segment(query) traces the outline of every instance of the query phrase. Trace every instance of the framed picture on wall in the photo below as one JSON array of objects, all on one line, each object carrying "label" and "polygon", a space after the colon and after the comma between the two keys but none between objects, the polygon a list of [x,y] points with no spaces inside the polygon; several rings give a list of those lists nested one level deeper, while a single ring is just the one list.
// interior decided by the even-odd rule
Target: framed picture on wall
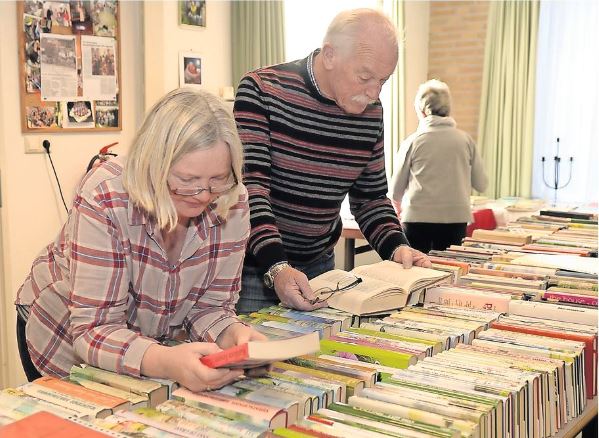
[{"label": "framed picture on wall", "polygon": [[179,25],[195,27],[206,27],[206,0],[183,0],[178,2],[179,8]]},{"label": "framed picture on wall", "polygon": [[201,56],[200,54],[189,52],[180,52],[179,57],[179,87],[190,86],[201,86],[202,82],[202,76],[203,68]]}]

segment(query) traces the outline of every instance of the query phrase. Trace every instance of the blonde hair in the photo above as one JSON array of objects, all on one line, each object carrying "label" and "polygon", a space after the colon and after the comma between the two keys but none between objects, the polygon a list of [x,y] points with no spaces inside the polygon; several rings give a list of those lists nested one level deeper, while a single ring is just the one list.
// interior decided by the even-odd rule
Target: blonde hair
[{"label": "blonde hair", "polygon": [[[328,28],[323,41],[323,46],[327,43],[348,53],[356,49],[356,43],[360,43],[364,40],[371,38],[371,30],[375,29],[381,33],[393,47],[398,48],[398,36],[396,27],[388,17],[379,10],[367,8],[359,8],[340,12],[334,17]],[[371,44],[379,44],[375,40]]]},{"label": "blonde hair", "polygon": [[238,135],[235,122],[231,113],[218,98],[204,91],[198,91],[187,88],[181,88],[172,91],[159,100],[148,113],[127,155],[123,173],[123,183],[133,203],[155,218],[160,229],[173,230],[177,223],[177,213],[167,185],[167,177],[172,166],[190,152],[211,148],[219,140],[225,142],[229,147],[233,173],[240,183],[231,191],[217,198],[215,212],[225,219],[229,210],[238,200],[241,190],[243,155],[242,145]]},{"label": "blonde hair", "polygon": [[449,116],[451,108],[451,97],[448,85],[447,84],[436,79],[432,79],[420,85],[417,92],[414,103],[416,110],[422,112],[427,116],[434,115],[445,117]]}]

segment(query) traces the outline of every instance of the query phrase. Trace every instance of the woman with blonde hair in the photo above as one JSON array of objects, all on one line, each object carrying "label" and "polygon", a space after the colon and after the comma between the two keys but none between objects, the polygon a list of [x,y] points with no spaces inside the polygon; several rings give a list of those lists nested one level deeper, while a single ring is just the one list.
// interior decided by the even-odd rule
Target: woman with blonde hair
[{"label": "woman with blonde hair", "polygon": [[484,191],[488,183],[481,158],[471,137],[457,128],[455,120],[450,116],[451,102],[449,87],[443,82],[433,79],[420,85],[414,103],[419,122],[418,130],[408,137],[400,146],[399,155],[390,186],[390,196],[397,212],[401,214],[402,227],[411,246],[427,254],[431,249],[443,250],[452,244],[459,244],[466,234],[467,223],[472,220],[470,205],[470,195],[473,188],[480,192]]},{"label": "woman with blonde hair", "polygon": [[[246,243],[249,233],[249,211],[247,190],[241,183],[242,148],[232,116],[217,98],[207,93],[186,89],[178,89],[167,94],[150,110],[126,158],[108,161],[89,172],[81,183],[67,221],[55,241],[46,247],[34,261],[32,270],[17,294],[17,337],[22,362],[29,380],[41,375],[67,376],[72,365],[83,362],[122,374],[173,379],[192,390],[199,391],[227,384],[242,374],[241,370],[209,369],[198,360],[201,356],[264,336],[239,321],[235,313]],[[168,347],[165,341],[187,339],[191,342]]]}]

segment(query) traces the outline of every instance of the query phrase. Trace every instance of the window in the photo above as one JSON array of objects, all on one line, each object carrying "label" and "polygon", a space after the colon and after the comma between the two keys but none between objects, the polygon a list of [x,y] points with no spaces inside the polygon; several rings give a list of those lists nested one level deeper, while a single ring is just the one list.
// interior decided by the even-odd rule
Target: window
[{"label": "window", "polygon": [[[570,184],[557,191],[557,204],[598,202],[599,194],[599,80],[599,3],[579,0],[565,2],[543,1],[540,8],[536,74],[536,87],[533,180],[532,195],[554,202],[554,190],[545,185],[553,186],[555,182],[555,163],[554,158],[557,154],[557,138],[559,138],[559,185],[565,185],[572,171]],[[542,160],[545,156],[544,171]]]}]

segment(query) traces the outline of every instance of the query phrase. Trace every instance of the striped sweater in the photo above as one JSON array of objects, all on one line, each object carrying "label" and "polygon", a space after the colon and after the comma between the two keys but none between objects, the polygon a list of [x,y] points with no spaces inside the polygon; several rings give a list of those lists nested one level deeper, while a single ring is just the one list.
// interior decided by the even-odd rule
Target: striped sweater
[{"label": "striped sweater", "polygon": [[388,259],[397,246],[407,243],[394,210],[388,198],[384,159],[382,106],[378,101],[370,106],[360,115],[347,114],[332,101],[318,92],[308,73],[307,64],[314,51],[308,58],[288,63],[262,68],[247,74],[240,81],[234,107],[234,112],[245,154],[244,182],[250,195],[250,211],[251,231],[245,263],[267,269],[276,262],[287,260],[292,264],[306,264],[318,258],[335,246],[342,231],[340,212],[342,201],[349,192],[350,209],[366,238],[383,259]]}]

